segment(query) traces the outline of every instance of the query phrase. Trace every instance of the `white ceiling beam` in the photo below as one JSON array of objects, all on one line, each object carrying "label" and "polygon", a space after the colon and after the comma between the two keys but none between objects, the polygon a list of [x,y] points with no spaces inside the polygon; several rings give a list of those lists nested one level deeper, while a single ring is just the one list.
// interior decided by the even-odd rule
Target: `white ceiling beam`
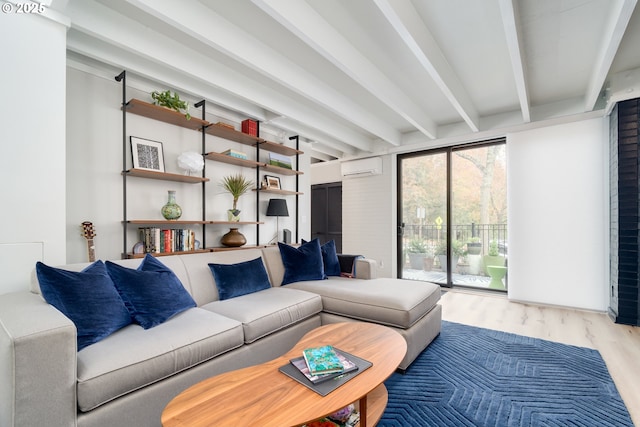
[{"label": "white ceiling beam", "polygon": [[310,157],[326,162],[327,161],[337,160],[335,159],[338,157],[330,155],[323,152],[318,151],[313,148],[312,147],[309,151],[308,149]]},{"label": "white ceiling beam", "polygon": [[342,71],[357,83],[367,90],[418,130],[431,138],[436,138],[436,124],[379,69],[309,5],[303,0],[290,1],[284,0],[251,0],[256,5]]},{"label": "white ceiling beam", "polygon": [[469,96],[432,35],[420,18],[418,13],[410,2],[394,2],[393,6],[388,0],[373,0],[385,18],[389,22],[411,53],[430,76],[449,102],[467,124],[472,131],[477,132],[479,128],[479,116]]},{"label": "white ceiling beam", "polygon": [[503,23],[503,27],[505,34],[511,62],[513,75],[520,104],[523,120],[526,124],[531,121],[530,105],[527,84],[527,77],[525,73],[525,61],[523,45],[516,0],[500,0],[499,4]]},{"label": "white ceiling beam", "polygon": [[[289,117],[300,123],[364,151],[371,152],[373,140],[340,122],[329,118],[317,110],[296,102],[284,95],[276,88],[265,87],[224,65],[185,47],[169,37],[152,31],[98,3],[88,0],[72,3],[67,11],[72,21],[72,29],[99,40],[109,47],[100,52],[101,43],[84,43],[82,48],[75,46],[73,40],[68,40],[68,47],[100,61],[107,57],[113,65],[122,66],[122,59],[118,56],[138,57],[138,61],[132,60],[129,65],[140,67],[130,71],[152,78],[158,75],[161,68],[176,71],[190,80],[202,83],[200,89],[196,88],[193,93],[209,92],[211,86],[221,89],[263,108],[273,111],[275,114]],[[177,80],[170,85],[178,89],[181,81]],[[255,119],[264,120],[264,112]],[[179,67],[171,68],[171,64],[179,64]],[[100,16],[100,20],[95,19],[96,13]]]},{"label": "white ceiling beam", "polygon": [[345,96],[289,59],[200,3],[194,2],[187,7],[183,4],[172,0],[127,0],[133,5],[193,38],[249,67],[290,90],[320,105],[324,108],[393,145],[399,145],[401,140],[400,132],[363,108],[351,99]]},{"label": "white ceiling beam", "polygon": [[627,27],[636,4],[638,0],[618,0],[612,8],[607,27],[602,37],[602,43],[597,60],[594,66],[585,97],[585,111],[592,111],[595,107],[621,41]]}]

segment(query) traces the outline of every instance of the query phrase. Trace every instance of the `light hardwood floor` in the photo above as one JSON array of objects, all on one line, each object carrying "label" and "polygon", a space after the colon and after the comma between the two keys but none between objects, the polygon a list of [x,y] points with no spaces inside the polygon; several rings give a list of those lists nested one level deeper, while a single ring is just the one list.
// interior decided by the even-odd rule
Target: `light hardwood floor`
[{"label": "light hardwood floor", "polygon": [[635,425],[640,427],[640,327],[614,324],[605,313],[530,304],[511,302],[504,295],[454,289],[448,291],[442,296],[443,320],[508,332],[598,350],[603,358]]}]

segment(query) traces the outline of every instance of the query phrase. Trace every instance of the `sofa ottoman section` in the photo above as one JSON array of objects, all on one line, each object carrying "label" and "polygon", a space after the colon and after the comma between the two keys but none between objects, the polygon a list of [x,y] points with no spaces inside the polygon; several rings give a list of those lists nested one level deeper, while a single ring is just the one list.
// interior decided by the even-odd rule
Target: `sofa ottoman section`
[{"label": "sofa ottoman section", "polygon": [[282,329],[289,327],[315,315],[319,314],[323,310],[321,297],[312,293],[300,290],[278,287],[266,289],[256,292],[220,301],[216,301],[202,306],[202,308],[214,312],[241,322],[243,326],[245,343],[248,344]]},{"label": "sofa ottoman section", "polygon": [[381,278],[369,280],[352,279],[332,277],[328,280],[296,282],[283,287],[287,288],[305,290],[322,296],[323,311],[351,318],[390,326],[403,329],[409,328],[433,308],[440,299],[441,292],[439,286],[433,283]]},{"label": "sofa ottoman section", "polygon": [[192,308],[177,315],[162,324],[146,330],[138,325],[132,324],[118,331],[101,341],[85,348],[77,354],[78,373],[77,396],[79,409],[84,412],[89,411],[109,401],[183,371],[243,345],[244,341],[242,326],[239,322],[199,308]]}]

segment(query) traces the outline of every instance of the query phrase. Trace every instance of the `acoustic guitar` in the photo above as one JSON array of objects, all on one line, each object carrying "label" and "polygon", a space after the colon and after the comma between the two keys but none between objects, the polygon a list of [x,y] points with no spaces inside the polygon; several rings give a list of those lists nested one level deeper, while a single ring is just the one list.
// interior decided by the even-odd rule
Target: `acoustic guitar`
[{"label": "acoustic guitar", "polygon": [[87,241],[87,248],[88,252],[89,262],[95,262],[95,252],[94,237],[96,236],[93,224],[90,222],[86,221],[81,224],[82,231],[82,235]]}]

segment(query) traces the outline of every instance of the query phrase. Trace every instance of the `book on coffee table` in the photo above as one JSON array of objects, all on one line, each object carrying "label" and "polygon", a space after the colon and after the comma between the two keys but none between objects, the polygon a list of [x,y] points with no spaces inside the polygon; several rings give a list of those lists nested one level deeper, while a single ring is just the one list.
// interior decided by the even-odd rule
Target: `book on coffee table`
[{"label": "book on coffee table", "polygon": [[315,375],[337,373],[341,373],[343,370],[343,366],[332,345],[325,345],[318,347],[305,348],[302,353],[309,370],[310,374]]},{"label": "book on coffee table", "polygon": [[312,383],[317,384],[334,378],[345,373],[351,372],[358,369],[357,365],[346,357],[340,350],[334,349],[336,355],[340,361],[343,367],[342,371],[332,373],[312,375],[310,372],[304,357],[295,358],[290,360],[290,363],[297,367]]},{"label": "book on coffee table", "polygon": [[341,373],[327,381],[325,381],[315,384],[308,379],[297,367],[290,363],[280,367],[279,371],[324,397],[325,396],[372,366],[372,363],[364,359],[358,357],[350,353],[336,349],[339,352],[356,365],[357,369],[351,371],[346,373]]}]

